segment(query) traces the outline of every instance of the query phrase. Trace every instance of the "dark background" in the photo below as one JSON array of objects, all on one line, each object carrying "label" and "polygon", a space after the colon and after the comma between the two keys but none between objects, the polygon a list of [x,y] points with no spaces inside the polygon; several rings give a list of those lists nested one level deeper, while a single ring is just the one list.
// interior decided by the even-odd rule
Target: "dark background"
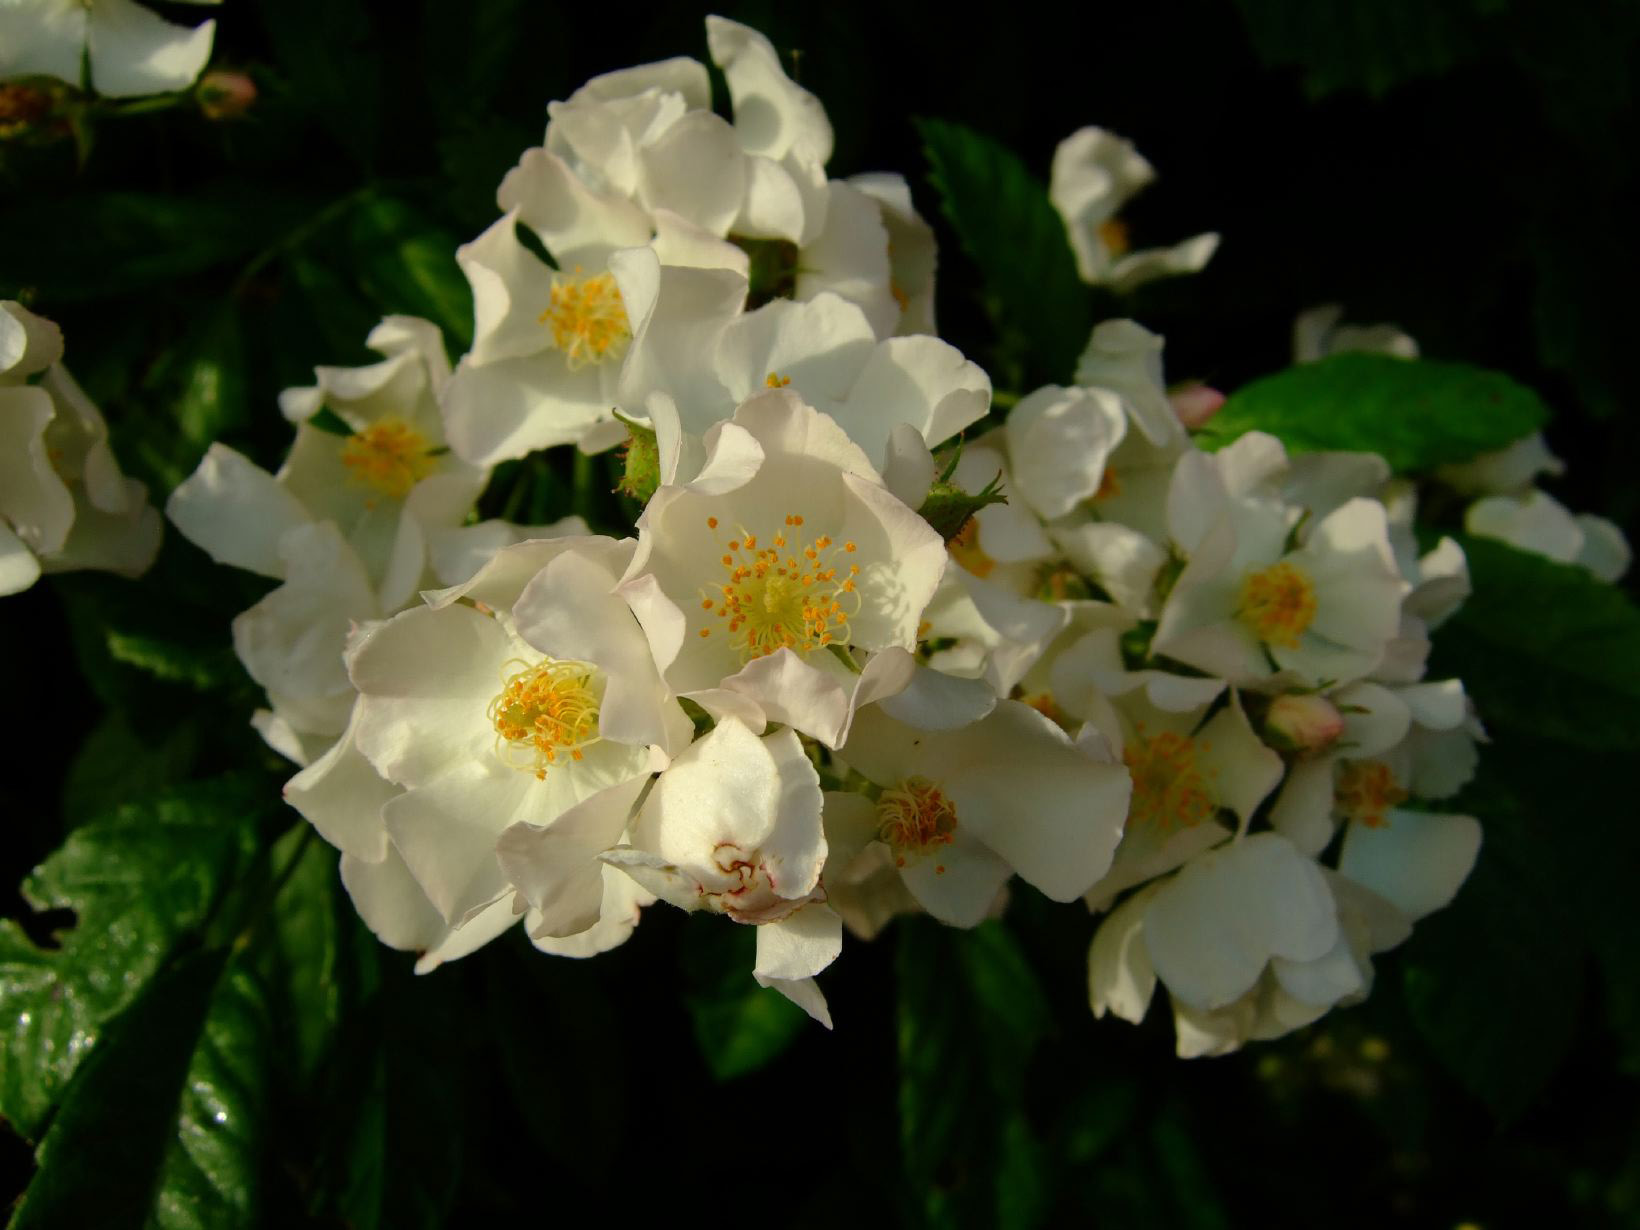
[{"label": "dark background", "polygon": [[[587,964],[546,960],[511,940],[413,984],[401,960],[368,944],[340,944],[337,1040],[311,1079],[282,1089],[263,1187],[270,1225],[346,1225],[333,1136],[363,1057],[388,1053],[387,1116],[402,1143],[388,1180],[431,1190],[428,1216],[644,1219],[1003,1223],[1203,1226],[1640,1224],[1633,959],[1619,955],[1585,978],[1583,948],[1562,936],[1566,879],[1526,876],[1514,901],[1534,942],[1517,960],[1578,967],[1544,984],[1522,974],[1524,1091],[1486,1099],[1448,1073],[1404,996],[1422,947],[1464,960],[1459,935],[1436,920],[1384,959],[1374,997],[1288,1039],[1221,1060],[1175,1061],[1165,1011],[1140,1028],[1090,1018],[1083,965],[1093,921],[1019,888],[1009,922],[1035,978],[1015,987],[931,927],[899,925],[872,945],[853,944],[824,981],[838,1029],[806,1028],[760,1072],[714,1081],[696,1038],[725,1028],[712,1006],[744,989],[750,947],[726,951],[725,927],[657,908],[625,948]],[[995,6],[978,19],[916,6],[747,4],[719,9],[766,32],[826,105],[838,137],[830,172],[902,171],[927,216],[938,217],[912,117],[958,120],[1014,149],[1043,180],[1056,142],[1091,122],[1132,138],[1161,177],[1125,214],[1141,248],[1217,229],[1223,246],[1203,274],[1145,288],[1121,309],[1168,336],[1168,374],[1230,388],[1285,364],[1294,314],[1336,300],[1353,323],[1398,322],[1433,356],[1499,368],[1541,392],[1557,414],[1548,437],[1571,471],[1549,487],[1576,511],[1602,511],[1636,534],[1634,351],[1637,6],[1625,2],[1198,0],[1147,5]],[[361,362],[369,324],[407,304],[369,234],[324,212],[366,186],[416,211],[409,229],[444,251],[490,224],[500,176],[543,131],[546,105],[597,72],[680,53],[707,58],[699,13],[499,1],[232,0],[221,9],[214,66],[247,70],[261,94],[245,119],[212,125],[189,108],[99,120],[83,169],[69,140],[0,148],[0,294],[27,293],[68,335],[67,360],[113,421],[123,461],[162,497],[201,446],[167,425],[194,358],[220,353],[232,386],[212,426],[271,467],[289,436],[273,398],[319,363]],[[19,881],[95,803],[119,800],[126,759],[81,745],[118,704],[148,772],[202,776],[229,764],[281,779],[244,722],[255,692],[139,688],[96,651],[95,623],[107,611],[172,615],[129,582],[82,576],[0,602],[13,737],[1,797],[6,885]],[[154,582],[215,653],[258,587],[171,541]],[[1634,808],[1616,763],[1590,755],[1556,760],[1566,804],[1534,818],[1577,866],[1627,858],[1582,835],[1588,808]],[[941,333],[983,363],[993,342],[972,269],[941,219]],[[15,1191],[30,1171],[28,1146],[12,1138],[0,1150]]]}]

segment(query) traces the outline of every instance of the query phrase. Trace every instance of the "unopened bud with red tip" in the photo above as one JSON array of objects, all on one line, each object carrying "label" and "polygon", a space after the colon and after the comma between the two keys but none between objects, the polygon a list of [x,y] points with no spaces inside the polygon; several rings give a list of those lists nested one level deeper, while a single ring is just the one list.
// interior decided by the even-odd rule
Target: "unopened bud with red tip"
[{"label": "unopened bud with red tip", "polygon": [[1186,428],[1193,429],[1201,427],[1222,407],[1226,399],[1223,393],[1209,386],[1199,383],[1190,383],[1172,390],[1168,396],[1180,420]]},{"label": "unopened bud with red tip", "polygon": [[1264,721],[1264,735],[1267,742],[1280,750],[1309,752],[1323,749],[1336,740],[1344,729],[1344,720],[1336,706],[1322,696],[1310,694],[1291,694],[1278,697],[1271,703]]},{"label": "unopened bud with red tip", "polygon": [[236,118],[244,114],[254,102],[257,96],[256,86],[249,76],[240,72],[225,70],[214,70],[201,78],[196,88],[196,99],[203,115],[210,120],[224,120]]}]

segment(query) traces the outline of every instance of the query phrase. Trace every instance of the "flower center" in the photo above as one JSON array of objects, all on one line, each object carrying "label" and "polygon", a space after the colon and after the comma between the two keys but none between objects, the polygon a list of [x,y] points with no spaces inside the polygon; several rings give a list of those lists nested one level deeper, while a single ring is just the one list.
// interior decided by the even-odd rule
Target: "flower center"
[{"label": "flower center", "polygon": [[978,543],[978,533],[979,525],[977,517],[970,516],[959,532],[948,541],[948,552],[957,563],[976,577],[985,578],[996,568],[996,561],[989,556]]},{"label": "flower center", "polygon": [[600,741],[598,723],[602,689],[595,667],[585,662],[547,658],[532,666],[516,659],[506,664],[523,668],[504,675],[502,691],[490,702],[487,713],[497,733],[497,752],[510,766],[529,771],[540,780],[566,753],[570,760],[581,761],[585,748]]},{"label": "flower center", "polygon": [[[877,804],[878,837],[894,850],[897,866],[905,866],[907,854],[928,854],[939,846],[951,844],[957,824],[957,814],[954,806],[937,785],[919,777],[912,777],[881,793]],[[943,866],[936,866],[936,873],[944,872]]]},{"label": "flower center", "polygon": [[1130,232],[1126,223],[1117,217],[1111,217],[1100,224],[1097,230],[1098,236],[1112,258],[1121,256],[1129,251],[1131,244]]},{"label": "flower center", "polygon": [[1147,739],[1138,733],[1125,745],[1123,757],[1132,777],[1133,785],[1128,826],[1152,826],[1161,831],[1191,827],[1212,818],[1219,808],[1208,783],[1212,773],[1204,773],[1196,764],[1197,746],[1192,738],[1168,730]]},{"label": "flower center", "polygon": [[610,358],[620,358],[631,338],[630,326],[618,286],[612,274],[606,273],[584,278],[554,275],[549,306],[538,319],[550,326],[554,346],[565,353],[568,367],[573,371],[588,363],[599,364]]},{"label": "flower center", "polygon": [[1238,614],[1245,625],[1250,628],[1261,642],[1289,649],[1297,649],[1302,635],[1316,617],[1317,602],[1313,583],[1303,571],[1287,560],[1281,560],[1267,568],[1246,574],[1241,584]]},{"label": "flower center", "polygon": [[348,438],[342,446],[341,461],[354,478],[384,495],[403,499],[415,484],[432,472],[436,463],[431,447],[424,436],[400,418],[388,416],[378,420]]},{"label": "flower center", "polygon": [[1348,818],[1371,827],[1384,827],[1387,823],[1387,811],[1408,799],[1408,793],[1395,779],[1389,765],[1376,761],[1345,762],[1339,774],[1335,790],[1335,806],[1337,811]]},{"label": "flower center", "polygon": [[[847,644],[847,620],[860,609],[855,579],[860,567],[844,560],[857,551],[853,541],[838,544],[826,534],[807,541],[802,533],[803,517],[788,514],[783,528],[762,545],[756,535],[744,531],[728,540],[720,560],[726,579],[702,593],[701,608],[726,622],[721,626],[745,662],[788,647],[803,656],[832,643]],[[701,637],[709,637],[715,630],[709,625],[698,630]],[[718,518],[708,517],[708,528],[717,531]]]}]

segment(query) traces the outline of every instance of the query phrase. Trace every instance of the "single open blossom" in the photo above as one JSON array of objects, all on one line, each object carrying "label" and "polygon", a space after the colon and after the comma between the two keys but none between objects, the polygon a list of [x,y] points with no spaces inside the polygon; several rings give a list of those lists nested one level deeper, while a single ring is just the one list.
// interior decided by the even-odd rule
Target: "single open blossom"
[{"label": "single open blossom", "polygon": [[631,875],[646,891],[683,909],[708,911],[757,928],[756,980],[781,991],[829,1028],[830,1020],[823,997],[812,979],[841,952],[841,919],[826,906],[820,879],[828,848],[821,817],[819,780],[795,733],[789,730],[760,738],[734,717],[726,717],[675,759],[659,777],[632,824],[630,844],[607,852],[605,860]]},{"label": "single open blossom", "polygon": [[[529,541],[501,551],[470,580],[359,634],[349,650],[348,668],[359,694],[353,736],[359,749],[382,778],[404,789],[381,807],[387,833],[412,876],[447,923],[458,926],[514,895],[495,854],[499,837],[515,823],[545,826],[607,790],[630,806],[632,783],[650,774],[660,753],[650,742],[671,739],[662,696],[638,626],[611,591],[632,545],[599,538]],[[564,615],[565,606],[597,617],[579,624]],[[550,577],[532,591],[537,576]]]},{"label": "single open blossom", "polygon": [[[349,541],[366,571],[383,615],[402,608],[428,576],[432,538],[461,524],[487,481],[488,472],[463,462],[446,446],[437,399],[448,378],[448,364],[437,327],[421,319],[395,316],[380,322],[366,342],[385,359],[361,368],[318,367],[315,387],[288,389],[280,397],[281,411],[299,424],[291,453],[273,477],[224,444],[212,444],[196,471],[171,494],[166,514],[182,533],[218,561],[282,580],[289,577],[281,556],[283,534],[298,526],[329,521]],[[351,431],[343,435],[314,425],[311,419],[325,408]]]},{"label": "single open blossom", "polygon": [[[1129,775],[1121,765],[1100,759],[1093,749],[1075,744],[1062,730],[1029,706],[1005,699],[978,720],[948,728],[927,729],[900,721],[875,705],[861,712],[841,756],[877,788],[875,800],[865,795],[827,795],[828,827],[848,827],[888,848],[907,890],[932,915],[952,925],[973,926],[985,917],[1005,881],[1015,872],[1053,900],[1070,901],[1083,894],[1108,871],[1128,807]],[[944,728],[958,708],[933,697],[923,700],[901,693],[901,713]]]},{"label": "single open blossom", "polygon": [[[210,19],[192,28],[167,22],[151,10],[130,0],[10,0],[0,6],[0,79],[28,76],[50,76],[110,97],[140,96],[186,89],[198,77],[211,53],[216,22]],[[221,0],[180,0],[184,3],[217,4]]]},{"label": "single open blossom", "polygon": [[1126,225],[1118,215],[1123,205],[1155,178],[1155,171],[1128,140],[1091,125],[1077,131],[1058,144],[1053,161],[1049,195],[1065,224],[1081,278],[1090,284],[1108,284],[1123,293],[1156,278],[1197,271],[1204,267],[1218,246],[1218,235],[1206,232],[1167,248],[1132,251]]},{"label": "single open blossom", "polygon": [[1225,458],[1190,452],[1180,458],[1168,500],[1172,541],[1188,561],[1169,594],[1153,644],[1156,651],[1239,684],[1256,684],[1281,671],[1304,683],[1342,682],[1367,675],[1379,664],[1398,628],[1404,584],[1393,560],[1383,505],[1366,497],[1350,499],[1301,532],[1298,545],[1289,545],[1301,509],[1253,489],[1232,495],[1242,484]]},{"label": "single open blossom", "polygon": [[780,720],[834,747],[843,739],[856,706],[904,686],[921,616],[944,568],[945,549],[938,534],[887,491],[872,464],[835,422],[781,388],[756,396],[708,434],[706,465],[691,482],[659,488],[639,520],[640,544],[622,589],[645,629],[669,687],[715,712],[735,712],[752,723]]},{"label": "single open blossom", "polygon": [[123,475],[109,446],[107,426],[100,413],[62,365],[63,341],[56,326],[13,301],[0,301],[0,596],[29,588],[42,572],[97,568],[136,577],[148,568],[160,548],[161,524],[142,484]]}]

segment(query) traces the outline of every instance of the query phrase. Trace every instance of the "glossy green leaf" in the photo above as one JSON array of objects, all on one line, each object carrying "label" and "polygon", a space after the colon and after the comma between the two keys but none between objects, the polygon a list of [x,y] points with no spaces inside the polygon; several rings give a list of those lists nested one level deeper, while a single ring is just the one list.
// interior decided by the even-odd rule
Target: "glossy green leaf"
[{"label": "glossy green leaf", "polygon": [[220,952],[191,954],[149,985],[144,994],[114,1020],[75,1079],[37,1153],[38,1168],[11,1224],[13,1230],[40,1230],[70,1226],[167,1230],[212,1230],[256,1225],[272,1036],[260,987],[247,969]]},{"label": "glossy green leaf", "polygon": [[1017,369],[1003,373],[1015,387],[1069,379],[1093,326],[1089,294],[1079,279],[1063,221],[1049,200],[1045,187],[1014,153],[996,141],[959,124],[936,120],[918,122],[932,181],[941,196],[941,208],[979,272],[988,311],[1000,335],[998,354],[1001,367]]},{"label": "glossy green leaf", "polygon": [[101,1035],[103,1024],[130,1003],[179,946],[202,930],[225,892],[249,872],[256,850],[254,821],[266,805],[259,782],[225,778],[180,788],[146,802],[130,804],[76,830],[22,887],[26,899],[36,910],[73,910],[75,918],[58,931],[58,948],[38,948],[14,921],[0,921],[0,1015],[7,1023],[0,1051],[0,1111],[23,1136],[34,1138],[65,1085]]},{"label": "glossy green leaf", "polygon": [[1580,567],[1555,562],[1490,539],[1465,536],[1461,541],[1468,558],[1474,592],[1457,614],[1437,632],[1435,665],[1441,673],[1461,676],[1485,723],[1510,727],[1535,736],[1608,749],[1640,747],[1640,627],[1640,611],[1623,591],[1597,579]]},{"label": "glossy green leaf", "polygon": [[1426,470],[1442,464],[1461,462],[1503,447],[1542,427],[1549,415],[1538,394],[1505,375],[1464,364],[1405,359],[1373,354],[1346,353],[1286,369],[1238,388],[1196,436],[1203,448],[1218,448],[1252,429],[1275,435],[1294,453],[1329,450],[1376,452],[1398,473]]}]

